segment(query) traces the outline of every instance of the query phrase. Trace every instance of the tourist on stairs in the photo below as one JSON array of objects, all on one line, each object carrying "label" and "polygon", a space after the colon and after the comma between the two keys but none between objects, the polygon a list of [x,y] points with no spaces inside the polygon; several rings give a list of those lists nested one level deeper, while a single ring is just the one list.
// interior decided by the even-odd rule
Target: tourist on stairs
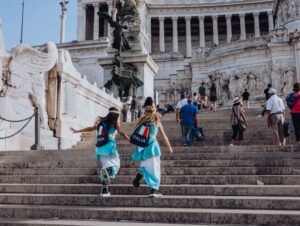
[{"label": "tourist on stairs", "polygon": [[247,126],[248,124],[245,116],[245,112],[242,106],[242,102],[240,98],[238,97],[234,97],[233,101],[233,105],[231,115],[231,123],[233,132],[232,139],[230,146],[238,145],[242,145],[243,139],[243,135],[245,127],[243,127],[243,125]]},{"label": "tourist on stairs", "polygon": [[[137,177],[133,180],[133,184],[136,188],[140,185],[140,181],[143,177],[147,185],[151,190],[150,197],[161,197],[162,195],[159,191],[160,184],[161,178],[160,163],[160,159],[161,153],[160,147],[156,138],[158,131],[161,133],[162,137],[170,152],[173,153],[173,151],[169,141],[165,133],[162,125],[160,121],[160,115],[153,106],[146,106],[144,114],[139,121],[137,125],[137,128],[131,138],[137,133],[142,137],[148,137],[148,142],[143,146],[145,147],[137,146],[132,154],[132,160],[141,163],[140,167],[139,172],[136,176]],[[140,139],[143,140],[143,138]],[[132,144],[133,143],[131,139]]]},{"label": "tourist on stairs", "polygon": [[250,94],[247,89],[245,89],[242,95],[243,99],[243,105],[245,108],[249,108],[250,106],[249,102],[249,98]]},{"label": "tourist on stairs", "polygon": [[188,99],[187,105],[183,106],[180,110],[180,112],[182,116],[182,120],[183,134],[182,138],[183,138],[184,145],[191,147],[193,146],[194,136],[194,128],[198,128],[197,112],[198,112],[197,108],[192,104],[192,100],[190,96]]},{"label": "tourist on stairs", "polygon": [[180,123],[182,135],[183,137],[183,129],[182,118],[182,114],[180,112],[181,108],[187,104],[187,99],[184,93],[181,93],[180,100],[181,101],[178,101],[176,108],[176,120],[177,124],[179,121]]},{"label": "tourist on stairs", "polygon": [[212,111],[216,111],[217,105],[217,92],[216,88],[215,83],[212,83],[212,85],[210,89],[210,93],[209,96],[211,104],[211,109]]},{"label": "tourist on stairs", "polygon": [[295,83],[293,89],[294,93],[292,93],[286,98],[288,106],[291,110],[291,114],[294,128],[295,132],[296,140],[300,145],[300,83]]},{"label": "tourist on stairs", "polygon": [[276,95],[276,91],[274,88],[270,88],[268,92],[270,96],[270,97],[267,102],[266,108],[267,114],[267,123],[268,127],[271,127],[275,136],[276,141],[277,145],[283,145],[283,147],[286,143],[285,135],[284,130],[284,125],[285,119],[284,114],[285,108],[283,100]]},{"label": "tourist on stairs", "polygon": [[102,164],[102,168],[100,171],[100,180],[102,187],[100,195],[104,197],[110,196],[109,187],[110,183],[110,179],[114,179],[120,167],[120,160],[116,144],[115,136],[117,132],[124,137],[129,140],[127,134],[122,131],[119,121],[119,116],[120,114],[117,108],[111,107],[109,111],[107,116],[103,118],[98,118],[93,126],[78,130],[71,128],[74,133],[97,131],[96,157],[98,161],[100,160]]}]

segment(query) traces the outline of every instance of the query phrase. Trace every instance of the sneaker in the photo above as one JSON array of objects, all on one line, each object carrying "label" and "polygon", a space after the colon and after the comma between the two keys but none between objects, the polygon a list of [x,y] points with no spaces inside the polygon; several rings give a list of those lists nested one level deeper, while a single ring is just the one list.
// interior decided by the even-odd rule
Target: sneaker
[{"label": "sneaker", "polygon": [[264,117],[262,115],[258,115],[257,118]]},{"label": "sneaker", "polygon": [[101,169],[101,175],[103,178],[103,185],[107,185],[106,186],[110,185],[110,178],[107,170],[105,169]]},{"label": "sneaker", "polygon": [[149,197],[158,198],[163,197],[163,194],[158,191],[159,190],[152,189],[150,194]]},{"label": "sneaker", "polygon": [[140,185],[140,181],[143,177],[144,176],[140,173],[137,173],[137,174],[134,180],[133,181],[133,186],[135,187],[139,187]]},{"label": "sneaker", "polygon": [[233,144],[228,145],[231,147],[232,147],[235,145]]},{"label": "sneaker", "polygon": [[111,195],[108,189],[108,186],[103,186],[100,194],[100,197],[109,197]]}]

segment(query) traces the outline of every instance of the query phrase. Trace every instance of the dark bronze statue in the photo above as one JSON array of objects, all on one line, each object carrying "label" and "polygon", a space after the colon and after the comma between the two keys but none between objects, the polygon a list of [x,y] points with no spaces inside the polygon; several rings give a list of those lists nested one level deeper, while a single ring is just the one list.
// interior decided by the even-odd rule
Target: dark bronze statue
[{"label": "dark bronze statue", "polygon": [[139,21],[139,14],[134,0],[125,0],[124,3],[118,0],[115,6],[117,10],[117,14],[115,17],[103,12],[100,12],[97,14],[107,20],[110,25],[113,29],[113,40],[112,47],[118,50],[115,56],[115,58],[112,72],[113,78],[105,84],[105,88],[110,89],[113,84],[116,84],[119,88],[119,96],[120,98],[129,96],[130,90],[132,86],[134,93],[136,88],[140,87],[144,84],[137,76],[138,71],[137,67],[132,64],[128,63],[124,63],[122,57],[122,53],[131,49],[128,41],[126,38],[124,33],[128,28],[127,24],[130,24],[136,21]]}]

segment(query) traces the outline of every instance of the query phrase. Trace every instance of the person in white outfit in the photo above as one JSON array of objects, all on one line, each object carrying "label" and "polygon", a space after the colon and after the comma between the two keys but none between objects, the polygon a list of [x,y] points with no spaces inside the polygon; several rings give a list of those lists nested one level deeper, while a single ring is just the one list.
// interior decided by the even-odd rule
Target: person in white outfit
[{"label": "person in white outfit", "polygon": [[269,128],[271,127],[275,136],[275,138],[277,145],[281,145],[285,146],[286,142],[284,131],[285,113],[284,115],[285,108],[283,100],[276,95],[276,91],[274,88],[270,88],[268,92],[270,96],[270,97],[267,102],[266,108],[267,114],[267,124]]}]

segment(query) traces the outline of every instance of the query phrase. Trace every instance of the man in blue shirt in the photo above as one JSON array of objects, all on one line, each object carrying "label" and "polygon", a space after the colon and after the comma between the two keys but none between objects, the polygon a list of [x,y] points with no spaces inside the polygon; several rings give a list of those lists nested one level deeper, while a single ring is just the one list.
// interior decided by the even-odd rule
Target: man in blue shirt
[{"label": "man in blue shirt", "polygon": [[182,115],[183,134],[183,136],[184,144],[190,146],[190,147],[193,146],[193,139],[194,135],[193,134],[193,130],[196,126],[197,129],[197,108],[192,104],[192,100],[193,99],[189,98],[187,104],[181,108],[180,112]]}]

